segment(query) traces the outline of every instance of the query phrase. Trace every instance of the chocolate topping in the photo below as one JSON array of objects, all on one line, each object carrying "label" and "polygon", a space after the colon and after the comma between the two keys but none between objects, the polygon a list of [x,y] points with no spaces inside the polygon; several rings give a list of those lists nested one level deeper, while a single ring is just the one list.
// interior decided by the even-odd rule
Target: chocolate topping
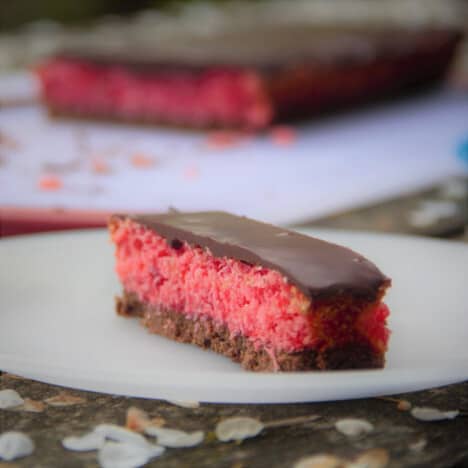
[{"label": "chocolate topping", "polygon": [[149,42],[130,40],[113,44],[94,44],[89,48],[69,48],[60,53],[60,57],[87,61],[103,65],[119,65],[143,72],[164,71],[169,73],[174,70],[201,71],[214,66],[243,67],[264,70],[268,70],[304,64],[323,65],[359,64],[372,62],[379,58],[397,58],[423,50],[436,50],[448,41],[458,41],[459,33],[455,31],[427,29],[420,30],[388,28],[384,29],[323,29],[311,27],[277,27],[241,30],[233,32],[218,31],[205,35],[192,35],[181,32],[173,37]]},{"label": "chocolate topping", "polygon": [[[278,227],[222,212],[197,212],[193,213],[172,213],[160,215],[141,215],[129,216],[130,219],[152,230],[166,239],[170,246],[179,246],[184,241],[191,245],[208,249],[214,256],[231,258],[280,271],[291,283],[296,285],[307,297],[314,298],[340,293],[346,293],[367,298],[373,300],[378,297],[382,287],[388,286],[391,282],[374,264],[350,249]],[[128,216],[116,215],[122,220]]]}]

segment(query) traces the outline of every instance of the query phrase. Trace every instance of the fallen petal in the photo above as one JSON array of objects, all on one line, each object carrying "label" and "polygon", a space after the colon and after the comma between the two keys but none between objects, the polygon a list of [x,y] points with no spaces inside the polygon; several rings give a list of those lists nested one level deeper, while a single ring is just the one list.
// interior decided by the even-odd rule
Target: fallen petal
[{"label": "fallen petal", "polygon": [[149,417],[145,411],[135,407],[131,407],[127,409],[126,422],[126,427],[131,430],[139,432],[143,432],[146,427],[151,424]]},{"label": "fallen petal", "polygon": [[10,431],[11,432],[6,432],[0,435],[0,459],[9,461],[28,456],[34,452],[34,443],[30,437],[20,432]]},{"label": "fallen petal", "polygon": [[107,439],[119,442],[132,444],[137,445],[144,445],[148,444],[148,443],[144,436],[135,432],[120,426],[111,424],[100,424],[95,428],[94,432],[103,436]]},{"label": "fallen petal", "polygon": [[459,410],[447,411],[441,411],[435,408],[427,407],[414,407],[411,411],[411,415],[416,419],[423,421],[438,421],[456,418],[459,414]]},{"label": "fallen petal", "polygon": [[390,460],[387,450],[379,448],[368,450],[359,455],[353,462],[347,465],[347,468],[385,468],[388,464]]},{"label": "fallen petal", "polygon": [[76,451],[90,451],[97,450],[103,447],[105,443],[105,436],[94,431],[80,436],[71,436],[66,438],[62,440],[63,447],[69,450]]},{"label": "fallen petal", "polygon": [[25,398],[24,401],[23,405],[20,406],[15,409],[22,411],[39,413],[44,411],[45,407],[45,405],[42,401],[38,401],[27,398]]},{"label": "fallen petal", "polygon": [[333,455],[323,454],[319,454],[306,457],[299,460],[294,464],[293,468],[342,468],[346,465],[346,461]]},{"label": "fallen petal", "polygon": [[366,434],[373,431],[374,427],[371,423],[365,420],[359,419],[349,418],[348,418],[337,421],[335,424],[335,428],[341,433],[347,436],[351,437],[355,437]]},{"label": "fallen petal", "polygon": [[200,403],[196,401],[191,401],[171,400],[166,400],[170,403],[177,406],[185,408],[198,408],[200,407]]},{"label": "fallen petal", "polygon": [[10,389],[0,390],[0,409],[7,409],[16,407],[23,404],[24,402],[23,398],[14,390]]},{"label": "fallen petal", "polygon": [[256,436],[265,428],[262,422],[256,419],[248,417],[232,417],[224,420],[217,424],[215,431],[216,436],[219,440],[224,442],[232,440],[242,440]]},{"label": "fallen petal", "polygon": [[189,433],[180,430],[156,427],[148,427],[144,430],[146,434],[157,437],[157,443],[160,445],[173,448],[192,447],[200,444],[204,439],[204,431],[197,431]]},{"label": "fallen petal", "polygon": [[397,409],[400,411],[408,411],[412,408],[412,404],[409,401],[405,400],[400,400],[397,404]]},{"label": "fallen petal", "polygon": [[152,459],[162,455],[165,450],[164,447],[154,445],[147,443],[145,446],[126,442],[108,442],[99,450],[98,457],[98,462],[102,468],[136,468],[144,465]]},{"label": "fallen petal", "polygon": [[72,395],[66,392],[61,392],[59,394],[44,400],[48,405],[56,407],[69,406],[81,404],[87,401],[84,398],[77,396]]}]

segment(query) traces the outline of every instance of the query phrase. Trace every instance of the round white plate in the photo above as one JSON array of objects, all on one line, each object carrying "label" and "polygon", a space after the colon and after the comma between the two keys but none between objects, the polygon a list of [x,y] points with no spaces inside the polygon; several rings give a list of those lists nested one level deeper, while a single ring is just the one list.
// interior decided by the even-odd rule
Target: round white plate
[{"label": "round white plate", "polygon": [[310,232],[328,240],[349,246],[369,257],[394,281],[386,299],[391,309],[390,327],[393,331],[385,369],[369,371],[344,371],[271,374],[246,372],[226,358],[190,345],[179,344],[149,333],[135,320],[118,317],[114,312],[114,297],[121,290],[113,271],[113,252],[106,232],[97,230],[19,237],[0,241],[0,369],[42,381],[81,389],[141,397],[212,402],[249,403],[279,403],[356,398],[418,390],[468,379],[468,245],[408,237],[321,230]]}]

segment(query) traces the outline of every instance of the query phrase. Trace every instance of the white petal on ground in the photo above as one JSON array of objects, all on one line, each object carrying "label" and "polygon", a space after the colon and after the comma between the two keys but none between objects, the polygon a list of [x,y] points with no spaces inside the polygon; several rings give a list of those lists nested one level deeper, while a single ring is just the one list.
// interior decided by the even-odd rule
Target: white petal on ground
[{"label": "white petal on ground", "polygon": [[0,390],[0,409],[7,409],[16,407],[23,404],[24,402],[23,398],[14,390],[10,389]]},{"label": "white petal on ground", "polygon": [[418,452],[422,452],[425,448],[427,444],[427,440],[425,439],[420,439],[415,442],[409,444],[408,446],[411,451]]},{"label": "white petal on ground", "polygon": [[105,436],[101,434],[94,431],[85,434],[81,436],[74,436],[66,437],[62,442],[63,447],[69,450],[76,451],[91,451],[100,449],[105,443]]},{"label": "white petal on ground", "polygon": [[144,445],[148,444],[148,443],[144,436],[135,432],[120,426],[112,424],[100,424],[93,430],[98,434],[103,435],[107,439],[119,442],[132,444],[137,445]]},{"label": "white petal on ground", "polygon": [[336,422],[335,425],[336,430],[345,435],[351,437],[355,437],[363,435],[373,431],[374,427],[371,423],[365,420],[361,419],[349,418],[345,418],[347,419],[342,419]]},{"label": "white petal on ground", "polygon": [[456,215],[460,210],[457,203],[451,201],[437,200],[427,200],[420,203],[418,209],[409,213],[408,219],[411,225],[417,227],[426,227],[436,223],[437,222],[442,219],[449,218]]},{"label": "white petal on ground", "polygon": [[219,440],[224,442],[232,440],[236,440],[238,441],[257,436],[264,428],[264,424],[260,421],[256,419],[248,417],[232,417],[224,420],[217,424],[215,431],[216,436]]},{"label": "white petal on ground", "polygon": [[10,461],[27,456],[33,453],[35,447],[34,443],[30,437],[20,432],[10,431],[11,432],[6,432],[0,435],[0,460]]},{"label": "white petal on ground", "polygon": [[416,419],[423,421],[438,421],[456,418],[459,414],[459,410],[447,411],[441,411],[435,408],[427,407],[414,407],[411,411],[411,415]]},{"label": "white petal on ground", "polygon": [[167,402],[180,407],[187,408],[195,409],[200,407],[200,403],[196,401],[191,401],[171,400],[167,400]]},{"label": "white petal on ground", "polygon": [[204,439],[204,431],[197,431],[189,433],[180,430],[157,427],[148,427],[144,430],[146,434],[157,437],[157,443],[166,447],[176,448],[189,447],[193,447],[200,444]]},{"label": "white petal on ground", "polygon": [[299,460],[294,464],[293,468],[344,468],[346,465],[346,461],[333,455],[323,454],[318,454],[316,455],[308,456]]},{"label": "white petal on ground", "polygon": [[385,468],[389,464],[390,458],[386,449],[378,448],[368,450],[362,453],[351,463],[345,466],[348,468]]},{"label": "white petal on ground", "polygon": [[144,446],[142,445],[123,442],[108,442],[99,450],[98,457],[98,462],[102,468],[135,468],[143,466],[152,459],[162,455],[165,451],[164,447],[159,446],[148,443]]}]

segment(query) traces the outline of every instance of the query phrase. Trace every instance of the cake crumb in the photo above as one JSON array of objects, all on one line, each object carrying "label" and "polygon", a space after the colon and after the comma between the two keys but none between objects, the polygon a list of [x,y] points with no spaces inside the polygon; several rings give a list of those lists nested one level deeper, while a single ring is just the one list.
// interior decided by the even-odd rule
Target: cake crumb
[{"label": "cake crumb", "polygon": [[183,175],[186,180],[193,180],[198,178],[199,176],[199,170],[197,166],[193,165],[191,166],[187,166],[184,170]]},{"label": "cake crumb", "polygon": [[91,170],[93,173],[100,174],[107,174],[111,172],[111,169],[109,164],[103,159],[98,157],[94,157],[91,161]]},{"label": "cake crumb", "polygon": [[38,184],[38,188],[42,191],[55,191],[60,190],[63,186],[63,181],[59,177],[55,175],[50,174],[48,175],[44,175],[39,178]]},{"label": "cake crumb", "polygon": [[146,169],[155,166],[155,159],[142,153],[136,153],[131,156],[130,161],[132,166],[136,168]]},{"label": "cake crumb", "polygon": [[270,137],[272,141],[275,145],[282,146],[288,146],[294,143],[297,138],[297,134],[294,128],[286,125],[277,126],[273,127],[270,131]]},{"label": "cake crumb", "polygon": [[239,132],[224,130],[226,131],[216,131],[209,133],[205,141],[206,147],[210,149],[227,149],[239,145],[247,136]]}]

